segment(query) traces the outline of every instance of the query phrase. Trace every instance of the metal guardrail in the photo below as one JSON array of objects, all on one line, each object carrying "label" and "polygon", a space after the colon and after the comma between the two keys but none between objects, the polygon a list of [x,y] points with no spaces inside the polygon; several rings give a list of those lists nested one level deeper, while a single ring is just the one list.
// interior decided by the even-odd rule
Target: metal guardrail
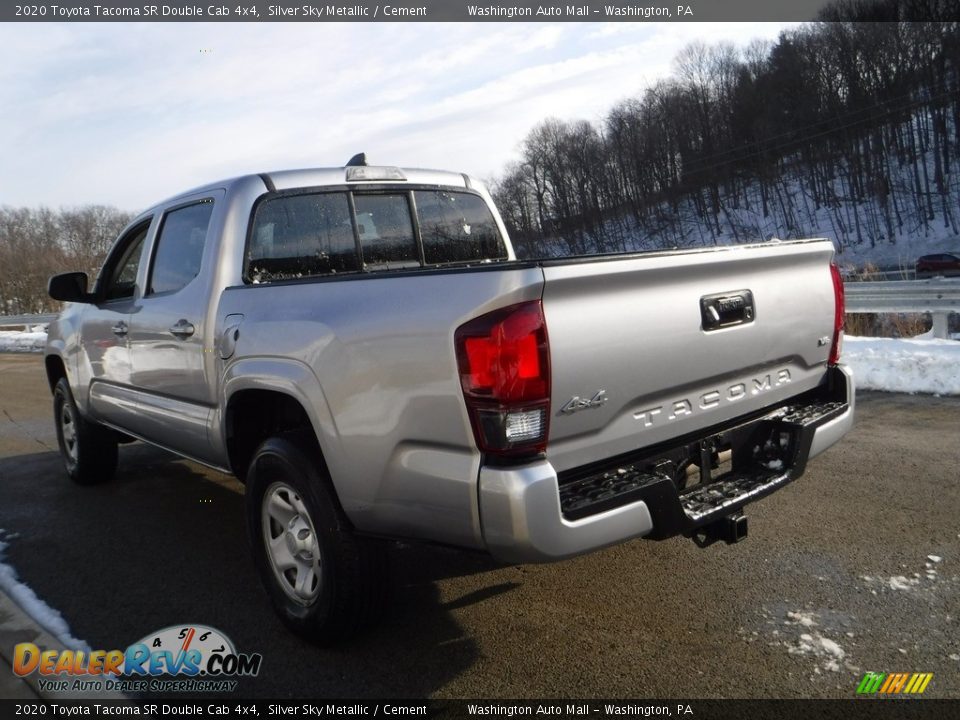
[{"label": "metal guardrail", "polygon": [[7,327],[25,326],[49,323],[57,317],[56,313],[48,314],[32,314],[12,316],[0,316],[0,328]]},{"label": "metal guardrail", "polygon": [[855,313],[936,312],[960,312],[960,279],[929,279],[931,280],[859,282],[848,282],[844,284],[847,312]]},{"label": "metal guardrail", "polygon": [[960,279],[933,278],[933,279],[907,281],[845,282],[844,287],[847,313],[931,313],[933,320],[933,335],[937,338],[946,338],[948,334],[948,315],[952,312],[960,312]]},{"label": "metal guardrail", "polygon": [[[844,283],[847,313],[930,313],[934,315],[934,329],[936,337],[946,337],[946,318],[950,312],[960,312],[960,278],[935,278],[921,280],[899,281],[848,281]],[[11,316],[0,316],[0,327],[21,326],[48,323],[57,317],[55,313]],[[937,334],[938,319],[942,321],[944,335]]]}]

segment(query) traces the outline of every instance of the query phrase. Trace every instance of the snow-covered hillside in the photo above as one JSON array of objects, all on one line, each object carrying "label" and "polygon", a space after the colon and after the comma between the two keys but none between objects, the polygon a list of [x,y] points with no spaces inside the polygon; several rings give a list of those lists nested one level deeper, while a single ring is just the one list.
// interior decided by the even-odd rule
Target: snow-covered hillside
[{"label": "snow-covered hillside", "polygon": [[[519,245],[516,252],[523,257],[556,257],[570,255],[723,245],[780,239],[827,237],[834,241],[839,251],[837,259],[841,267],[849,271],[871,265],[890,271],[902,270],[908,280],[917,258],[923,255],[945,252],[960,253],[960,176],[947,180],[950,201],[933,205],[931,214],[915,207],[900,207],[898,199],[888,201],[885,196],[852,203],[839,177],[828,184],[836,199],[828,205],[815,203],[802,178],[785,168],[782,179],[764,189],[755,181],[734,197],[724,196],[721,212],[705,221],[693,197],[687,196],[675,209],[663,207],[661,216],[641,221],[629,215],[608,219],[593,232],[575,232],[571,237],[540,242],[536,247]],[[893,186],[903,188],[900,197],[913,197],[908,193],[911,165],[893,170]],[[765,216],[762,196],[765,192],[767,199]]]},{"label": "snow-covered hillside", "polygon": [[[578,166],[576,157],[563,156],[563,142],[549,152],[530,139],[558,136],[571,142],[578,137],[576,125],[549,124],[531,134],[526,146],[526,155],[560,168],[537,177],[530,160],[494,185],[496,201],[509,227],[519,256],[523,258],[552,257],[749,243],[774,239],[826,237],[837,243],[839,264],[849,271],[871,264],[887,271],[903,270],[907,279],[919,256],[944,252],[960,253],[960,161],[955,138],[948,153],[937,147],[936,137],[960,138],[954,117],[945,117],[939,134],[932,131],[930,108],[921,108],[902,121],[884,126],[884,142],[858,142],[844,153],[818,145],[785,154],[761,171],[746,167],[684,185],[677,177],[666,178],[656,197],[605,196],[602,182],[588,194],[589,172]],[[616,178],[631,169],[613,162],[608,173]],[[580,185],[563,176],[563,167],[569,174],[578,169],[584,179]],[[675,172],[683,174],[682,162]]]}]

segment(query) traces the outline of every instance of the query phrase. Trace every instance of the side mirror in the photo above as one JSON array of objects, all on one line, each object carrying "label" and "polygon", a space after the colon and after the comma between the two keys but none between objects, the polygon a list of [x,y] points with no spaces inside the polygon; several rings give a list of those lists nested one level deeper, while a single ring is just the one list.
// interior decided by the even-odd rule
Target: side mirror
[{"label": "side mirror", "polygon": [[88,303],[93,301],[92,296],[87,293],[88,276],[83,272],[69,272],[52,276],[48,282],[48,294],[52,299],[60,301]]}]

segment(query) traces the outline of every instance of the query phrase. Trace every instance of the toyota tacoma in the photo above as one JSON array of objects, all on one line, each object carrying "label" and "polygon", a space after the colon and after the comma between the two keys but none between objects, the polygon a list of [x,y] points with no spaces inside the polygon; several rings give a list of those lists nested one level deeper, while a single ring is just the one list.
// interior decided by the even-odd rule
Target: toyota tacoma
[{"label": "toyota tacoma", "polygon": [[483,552],[510,563],[558,561],[636,538],[690,537],[702,546],[746,537],[745,506],[798,479],[809,460],[839,440],[853,424],[853,378],[840,362],[844,312],[843,288],[830,240],[803,240],[527,261],[518,259],[485,186],[466,174],[367,165],[362,154],[343,167],[253,174],[194,189],[149,208],[120,233],[91,289],[83,272],[53,276],[48,294],[68,303],[50,328],[45,360],[66,474],[82,485],[109,480],[118,465],[118,445],[137,438],[237,477],[244,485],[252,554],[271,600],[288,627],[317,641],[347,636],[372,616],[383,593],[386,539],[427,541]]}]

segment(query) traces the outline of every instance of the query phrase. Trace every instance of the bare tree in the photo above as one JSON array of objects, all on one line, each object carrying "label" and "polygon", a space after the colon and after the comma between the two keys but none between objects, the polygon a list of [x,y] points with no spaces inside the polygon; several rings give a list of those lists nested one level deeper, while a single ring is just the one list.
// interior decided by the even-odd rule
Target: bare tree
[{"label": "bare tree", "polygon": [[57,309],[57,304],[46,295],[47,281],[51,275],[70,270],[81,270],[94,277],[111,243],[131,216],[114,208],[98,206],[56,210],[0,207],[0,314],[38,313]]}]

